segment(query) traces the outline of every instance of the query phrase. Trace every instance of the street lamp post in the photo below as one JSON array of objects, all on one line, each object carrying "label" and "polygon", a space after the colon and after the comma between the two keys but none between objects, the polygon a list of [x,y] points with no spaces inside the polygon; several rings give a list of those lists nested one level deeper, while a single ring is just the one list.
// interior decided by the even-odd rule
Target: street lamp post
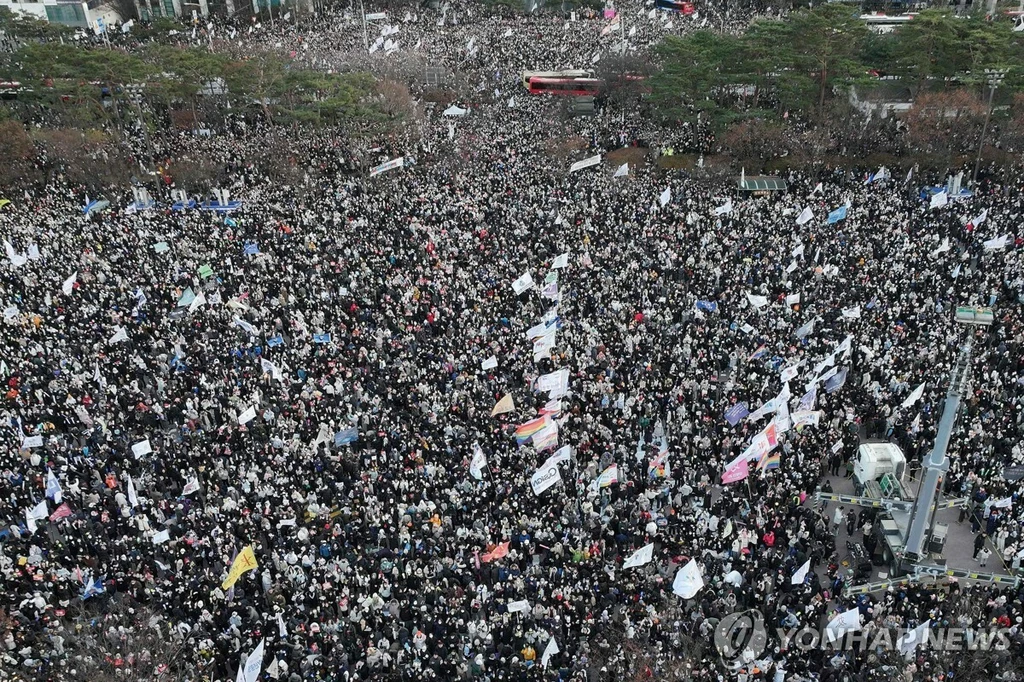
[{"label": "street lamp post", "polygon": [[987,69],[985,71],[987,82],[990,88],[986,113],[982,134],[979,143],[977,155],[972,177],[972,185],[976,185],[981,159],[982,153],[993,108],[993,101],[995,90],[1002,82],[1006,72],[1005,70]]}]

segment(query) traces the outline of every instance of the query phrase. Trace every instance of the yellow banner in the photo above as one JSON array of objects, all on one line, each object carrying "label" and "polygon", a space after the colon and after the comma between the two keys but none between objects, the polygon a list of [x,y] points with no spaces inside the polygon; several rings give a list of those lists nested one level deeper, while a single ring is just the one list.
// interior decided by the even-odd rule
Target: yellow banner
[{"label": "yellow banner", "polygon": [[233,561],[227,577],[222,584],[222,589],[227,590],[231,588],[237,581],[240,576],[249,571],[254,570],[258,565],[252,547],[247,544],[238,554]]}]

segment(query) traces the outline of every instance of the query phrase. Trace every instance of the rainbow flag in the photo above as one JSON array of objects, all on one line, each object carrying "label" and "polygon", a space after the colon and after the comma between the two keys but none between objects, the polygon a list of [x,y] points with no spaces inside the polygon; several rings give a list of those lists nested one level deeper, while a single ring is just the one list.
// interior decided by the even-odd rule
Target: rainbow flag
[{"label": "rainbow flag", "polygon": [[602,488],[607,487],[615,483],[618,483],[618,475],[617,464],[612,464],[603,471],[597,480],[597,487]]},{"label": "rainbow flag", "polygon": [[558,417],[562,411],[561,399],[554,399],[545,404],[546,405],[538,410],[540,415],[545,416]]},{"label": "rainbow flag", "polygon": [[550,419],[547,415],[532,420],[518,426],[515,432],[515,437],[518,445],[523,445],[529,441],[533,436],[547,427]]},{"label": "rainbow flag", "polygon": [[780,464],[780,456],[777,452],[773,453],[769,452],[765,452],[760,459],[757,466],[757,470],[765,471],[779,468]]},{"label": "rainbow flag", "polygon": [[670,474],[668,458],[668,446],[666,438],[662,437],[657,456],[650,461],[648,470],[650,478],[667,478]]},{"label": "rainbow flag", "polygon": [[758,359],[764,355],[766,351],[766,346],[767,345],[763,344],[758,348],[749,356],[748,361]]}]

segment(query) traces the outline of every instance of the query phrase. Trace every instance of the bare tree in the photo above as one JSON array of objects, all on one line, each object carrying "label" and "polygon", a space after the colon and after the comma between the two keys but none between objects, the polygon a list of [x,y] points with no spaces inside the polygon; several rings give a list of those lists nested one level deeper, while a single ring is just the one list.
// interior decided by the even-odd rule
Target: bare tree
[{"label": "bare tree", "polygon": [[177,682],[184,679],[195,657],[195,651],[186,651],[186,641],[180,633],[173,629],[160,613],[127,597],[104,601],[75,601],[55,637],[58,653],[63,653],[60,663],[66,680],[97,682],[118,681]]},{"label": "bare tree", "polygon": [[56,171],[62,174],[72,183],[82,185],[96,192],[105,186],[126,184],[132,175],[132,165],[123,147],[114,143],[106,133],[96,130],[46,129],[36,132],[49,160]]},{"label": "bare tree", "polygon": [[39,170],[34,161],[37,151],[23,125],[16,121],[4,121],[0,126],[0,155],[5,161],[0,171],[0,187],[6,188],[30,184],[39,179]]},{"label": "bare tree", "polygon": [[177,187],[186,190],[191,194],[208,194],[211,188],[218,186],[223,174],[223,165],[214,161],[208,157],[193,158],[189,157],[183,157],[172,162],[169,170]]},{"label": "bare tree", "polygon": [[693,677],[694,665],[698,666],[710,650],[709,645],[690,636],[679,624],[693,622],[677,604],[662,603],[662,608],[656,610],[638,623],[628,622],[618,611],[612,618],[612,622],[601,626],[590,650],[589,662],[592,674],[591,679],[604,679],[597,672],[607,668],[607,679],[628,682],[646,682],[650,680],[687,680]]},{"label": "bare tree", "polygon": [[985,117],[985,105],[975,93],[962,89],[933,93],[919,95],[913,107],[904,118],[907,128],[908,141],[918,152],[935,155],[952,167],[956,156],[972,154],[977,149]]},{"label": "bare tree", "polygon": [[391,80],[384,80],[377,85],[377,90],[380,101],[380,108],[387,115],[392,118],[414,119],[416,112],[416,104],[407,86],[399,82]]}]

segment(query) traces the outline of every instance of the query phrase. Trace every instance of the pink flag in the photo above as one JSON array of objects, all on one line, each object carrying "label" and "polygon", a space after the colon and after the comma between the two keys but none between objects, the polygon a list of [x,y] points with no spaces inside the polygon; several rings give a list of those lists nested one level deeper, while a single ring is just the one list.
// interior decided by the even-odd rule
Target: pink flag
[{"label": "pink flag", "polygon": [[485,563],[505,557],[509,551],[509,542],[503,542],[496,547],[493,551],[486,553],[481,556],[481,561]]},{"label": "pink flag", "polygon": [[741,458],[728,468],[725,471],[722,475],[722,483],[726,484],[738,481],[744,480],[749,474],[748,462],[745,458]]},{"label": "pink flag", "polygon": [[70,508],[67,503],[63,503],[49,517],[51,521],[55,521],[72,515],[72,512]]}]

